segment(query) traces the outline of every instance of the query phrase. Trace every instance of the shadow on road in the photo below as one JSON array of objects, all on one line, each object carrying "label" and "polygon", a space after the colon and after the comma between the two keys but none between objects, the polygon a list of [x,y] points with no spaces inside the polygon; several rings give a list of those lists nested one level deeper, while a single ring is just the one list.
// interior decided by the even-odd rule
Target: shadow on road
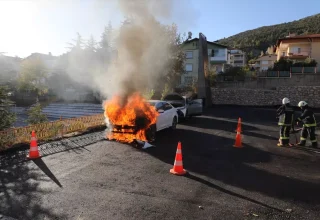
[{"label": "shadow on road", "polygon": [[270,209],[274,209],[274,210],[282,212],[283,210],[270,206],[255,200],[250,198],[236,193],[223,188],[208,181],[201,178],[188,173],[186,176],[188,178],[203,184],[227,194],[246,200],[251,202],[265,207]]},{"label": "shadow on road", "polygon": [[44,182],[49,181],[36,167],[32,166],[32,162],[28,162],[24,163],[20,163],[14,164],[10,166],[4,167],[0,166],[0,213],[13,218],[20,219],[32,220],[39,219],[64,219],[67,217],[62,213],[54,213],[54,211],[42,206],[42,202],[43,195],[51,193],[50,191],[39,186],[39,181]]},{"label": "shadow on road", "polygon": [[62,186],[58,179],[57,179],[47,166],[43,161],[41,158],[39,158],[32,161],[46,174],[46,175],[60,187],[62,188]]},{"label": "shadow on road", "polygon": [[320,204],[320,189],[318,184],[284,176],[256,168],[249,164],[266,163],[271,161],[272,154],[253,147],[248,145],[241,149],[233,148],[234,140],[232,139],[185,129],[177,129],[174,133],[166,131],[158,133],[156,148],[150,148],[147,152],[151,155],[166,163],[173,165],[178,140],[182,142],[183,161],[185,168],[191,172],[195,172],[213,179],[221,181],[228,185],[230,185],[250,191],[255,191],[276,198],[297,201],[312,204]]}]

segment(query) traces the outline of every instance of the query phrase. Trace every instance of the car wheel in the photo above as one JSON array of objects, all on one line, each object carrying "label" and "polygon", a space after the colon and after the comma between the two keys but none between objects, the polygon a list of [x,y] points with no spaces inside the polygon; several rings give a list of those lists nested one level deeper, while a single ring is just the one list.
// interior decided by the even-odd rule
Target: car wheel
[{"label": "car wheel", "polygon": [[156,140],[156,134],[157,128],[156,130],[156,125],[151,125],[146,131],[146,137],[148,142],[150,143],[154,143]]},{"label": "car wheel", "polygon": [[173,119],[171,129],[174,130],[176,129],[178,121],[177,122],[177,118],[176,115]]}]

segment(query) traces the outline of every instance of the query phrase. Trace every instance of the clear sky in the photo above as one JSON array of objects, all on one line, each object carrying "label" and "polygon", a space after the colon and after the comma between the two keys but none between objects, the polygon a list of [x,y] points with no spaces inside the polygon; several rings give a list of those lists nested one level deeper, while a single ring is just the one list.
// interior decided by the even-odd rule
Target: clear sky
[{"label": "clear sky", "polygon": [[[76,32],[79,32],[85,39],[92,35],[99,40],[104,27],[110,20],[115,27],[119,25],[123,16],[114,3],[110,0],[24,0],[20,1],[16,0],[0,0],[0,52],[6,52],[6,55],[25,57],[34,52],[46,53],[50,52],[54,55],[59,55],[66,52],[67,43],[76,37]],[[203,32],[207,37],[207,39],[211,41],[236,34],[240,32],[256,28],[262,26],[271,25],[296,20],[314,14],[320,13],[320,0],[290,0],[286,1],[270,0],[263,1],[255,0],[229,0],[225,1],[209,0],[172,0],[174,3],[171,11],[172,16],[161,20],[166,23],[176,22],[181,32],[191,31],[194,37],[198,36],[198,32]]]}]

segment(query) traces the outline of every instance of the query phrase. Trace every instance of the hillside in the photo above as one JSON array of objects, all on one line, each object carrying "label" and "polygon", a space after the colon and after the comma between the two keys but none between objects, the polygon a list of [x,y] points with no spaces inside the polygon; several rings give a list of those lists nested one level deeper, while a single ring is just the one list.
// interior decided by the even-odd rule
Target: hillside
[{"label": "hillside", "polygon": [[266,51],[269,46],[275,44],[278,38],[286,37],[289,33],[296,33],[297,35],[306,34],[311,34],[320,33],[320,14],[315,15],[311,16],[298,20],[281,24],[268,26],[264,26],[256,29],[250,30],[216,41],[221,44],[237,48],[241,48],[247,52],[249,56],[249,59],[257,56],[260,54],[261,50]]}]

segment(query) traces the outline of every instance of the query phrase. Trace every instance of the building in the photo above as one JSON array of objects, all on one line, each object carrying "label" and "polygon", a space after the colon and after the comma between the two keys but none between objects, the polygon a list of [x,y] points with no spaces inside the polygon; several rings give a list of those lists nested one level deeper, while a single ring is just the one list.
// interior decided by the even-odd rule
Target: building
[{"label": "building", "polygon": [[243,67],[247,64],[247,60],[245,52],[239,49],[231,48],[229,48],[228,51],[228,64],[229,64],[234,67]]},{"label": "building", "polygon": [[[290,35],[284,38],[278,39],[276,46],[275,51],[277,55],[277,60],[281,59],[279,58],[283,58],[290,59],[296,61],[302,61],[306,59],[307,58],[311,58],[315,60],[320,64],[320,34],[303,35],[299,35],[291,34]],[[318,72],[319,70],[319,64],[318,66]]]},{"label": "building", "polygon": [[[181,85],[189,85],[193,83],[191,82],[197,81],[198,76],[199,60],[199,38],[194,38],[183,43],[182,47],[185,52],[186,56],[185,67],[185,73],[181,76]],[[228,58],[227,53],[227,47],[213,42],[207,41],[208,54],[208,58],[210,65],[208,68],[217,72],[221,72],[223,68],[223,65],[227,63]]]},{"label": "building", "polygon": [[273,54],[269,55],[265,55],[261,56],[257,59],[256,60],[254,67],[256,70],[261,71],[265,71],[269,69],[269,68],[273,68],[274,64],[277,60],[277,55]]}]

